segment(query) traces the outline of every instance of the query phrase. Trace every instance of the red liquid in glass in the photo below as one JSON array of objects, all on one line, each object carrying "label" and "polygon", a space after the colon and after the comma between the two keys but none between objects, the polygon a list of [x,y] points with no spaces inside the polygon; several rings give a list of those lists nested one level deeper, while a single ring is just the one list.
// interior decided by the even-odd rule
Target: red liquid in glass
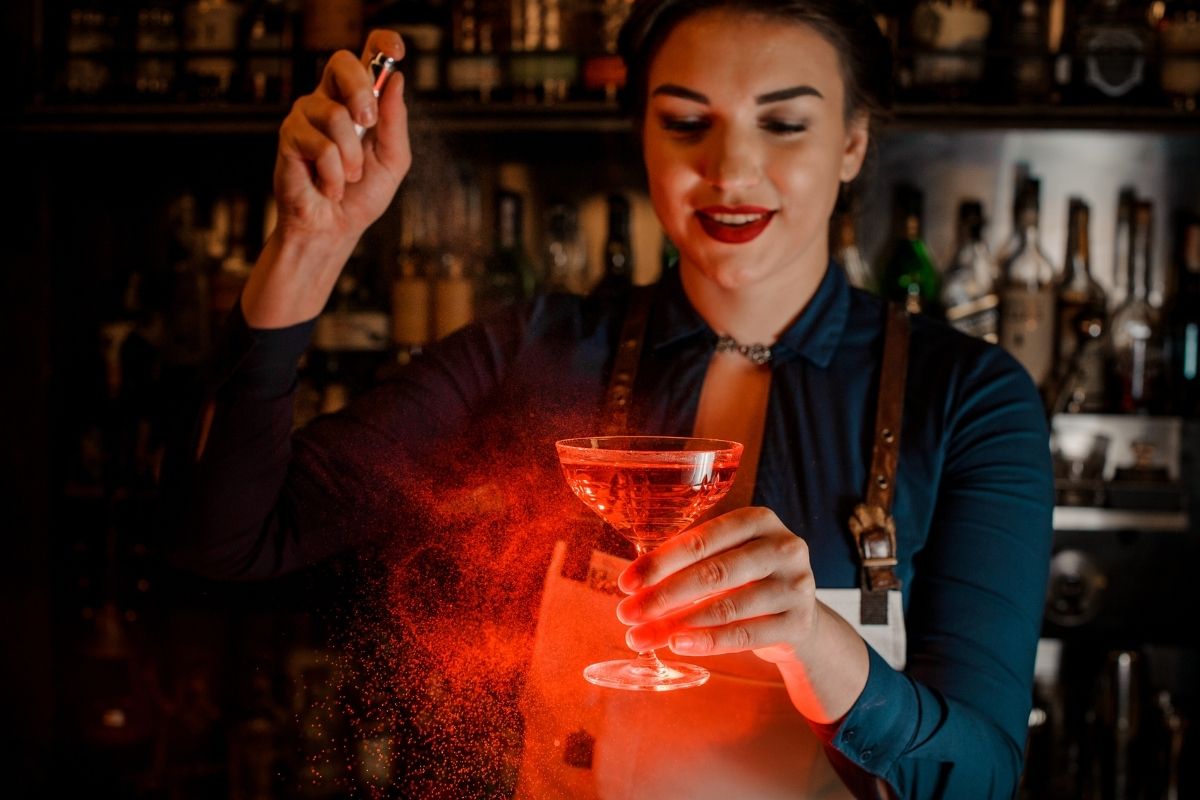
[{"label": "red liquid in glass", "polygon": [[634,459],[609,462],[561,460],[567,483],[581,500],[641,549],[652,549],[681,531],[725,495],[732,485],[737,466],[737,458],[717,459],[705,464],[685,465],[640,462]]}]

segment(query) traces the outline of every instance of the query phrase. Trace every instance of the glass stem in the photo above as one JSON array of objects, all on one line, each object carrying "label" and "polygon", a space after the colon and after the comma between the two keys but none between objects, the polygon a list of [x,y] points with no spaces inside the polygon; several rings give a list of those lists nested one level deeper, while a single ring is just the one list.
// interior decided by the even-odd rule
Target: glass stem
[{"label": "glass stem", "polygon": [[[639,651],[635,660],[636,669],[651,671],[659,675],[665,674],[667,670],[656,654],[655,650],[651,649],[643,651]],[[649,552],[652,548],[647,546],[641,542],[635,541],[634,544],[636,552],[639,557]]]}]

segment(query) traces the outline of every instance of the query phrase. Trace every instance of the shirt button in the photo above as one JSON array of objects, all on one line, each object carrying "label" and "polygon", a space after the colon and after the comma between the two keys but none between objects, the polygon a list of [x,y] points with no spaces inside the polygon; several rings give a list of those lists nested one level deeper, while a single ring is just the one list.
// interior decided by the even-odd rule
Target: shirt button
[{"label": "shirt button", "polygon": [[861,759],[865,762],[871,760],[873,754],[873,750],[869,748],[862,751],[860,755]]},{"label": "shirt button", "polygon": [[856,735],[856,729],[850,728],[845,731],[844,736],[845,740],[853,740]]}]

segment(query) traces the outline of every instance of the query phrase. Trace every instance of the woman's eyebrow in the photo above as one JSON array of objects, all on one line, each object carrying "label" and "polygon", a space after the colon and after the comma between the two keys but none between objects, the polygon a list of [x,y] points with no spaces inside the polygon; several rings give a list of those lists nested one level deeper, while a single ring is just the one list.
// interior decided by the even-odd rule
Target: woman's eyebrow
[{"label": "woman's eyebrow", "polygon": [[761,105],[789,100],[798,97],[811,96],[824,99],[822,94],[814,87],[807,85],[800,85],[766,93],[755,98],[756,104]]},{"label": "woman's eyebrow", "polygon": [[[807,85],[799,85],[766,93],[755,98],[756,104],[761,105],[779,102],[799,97],[809,96],[824,99],[822,94],[814,87]],[[701,93],[676,84],[661,84],[651,92],[651,96],[670,96],[692,101],[706,105],[710,104],[709,98]]]},{"label": "woman's eyebrow", "polygon": [[710,103],[708,97],[700,93],[676,84],[662,84],[655,88],[651,93],[652,97],[661,95],[677,97],[682,99],[689,100],[707,105]]}]

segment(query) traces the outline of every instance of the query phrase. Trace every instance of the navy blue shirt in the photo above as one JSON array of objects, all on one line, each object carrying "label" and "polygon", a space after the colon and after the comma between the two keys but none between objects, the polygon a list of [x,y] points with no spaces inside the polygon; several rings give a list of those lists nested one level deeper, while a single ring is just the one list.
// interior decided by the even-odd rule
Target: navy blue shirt
[{"label": "navy blue shirt", "polygon": [[[472,460],[486,451],[555,471],[553,440],[596,431],[625,303],[620,298],[544,296],[504,317],[469,327],[432,347],[397,378],[360,397],[345,410],[291,432],[296,363],[308,343],[312,322],[277,331],[250,330],[236,313],[228,331],[210,424],[197,424],[194,441],[176,449],[166,480],[178,512],[178,560],[204,573],[232,579],[274,576],[368,542],[393,518],[418,527],[424,514],[415,497],[449,479],[468,483],[480,474]],[[1047,427],[1038,394],[1026,372],[1005,351],[918,316],[912,328],[895,507],[908,647],[907,667],[897,672],[871,650],[868,685],[846,716],[835,724],[816,727],[835,766],[858,796],[870,796],[877,775],[904,797],[1013,797],[1020,775],[1050,549],[1053,494]],[[850,287],[839,267],[831,265],[811,302],[773,347],[772,381],[754,499],[807,541],[818,587],[856,587],[858,571],[847,521],[867,486],[885,316],[882,301]],[[656,290],[636,385],[629,432],[690,435],[716,335],[689,304],[675,269],[668,269]]]}]

